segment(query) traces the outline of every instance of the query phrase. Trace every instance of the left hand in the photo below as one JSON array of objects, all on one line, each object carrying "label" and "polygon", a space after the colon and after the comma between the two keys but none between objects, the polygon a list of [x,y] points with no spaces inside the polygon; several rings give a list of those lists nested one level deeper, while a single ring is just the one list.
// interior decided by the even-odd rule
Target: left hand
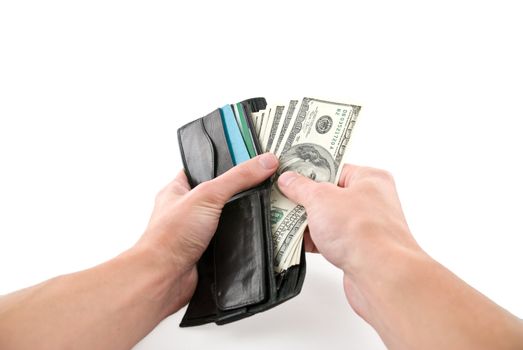
[{"label": "left hand", "polygon": [[160,254],[159,259],[164,258],[167,264],[172,264],[178,277],[183,279],[184,288],[187,292],[183,299],[190,299],[197,282],[196,264],[208,245],[216,230],[222,209],[227,201],[236,194],[253,187],[265,180],[274,173],[278,165],[278,159],[272,154],[266,153],[236,166],[220,176],[206,182],[202,183],[191,190],[185,174],[182,170],[176,178],[157,195],[154,209],[146,231],[137,244],[137,247],[147,247]]}]

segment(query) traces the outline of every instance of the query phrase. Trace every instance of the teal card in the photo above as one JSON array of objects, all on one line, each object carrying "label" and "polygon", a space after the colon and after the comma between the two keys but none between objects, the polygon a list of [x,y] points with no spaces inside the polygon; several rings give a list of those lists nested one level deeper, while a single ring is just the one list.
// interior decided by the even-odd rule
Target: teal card
[{"label": "teal card", "polygon": [[248,150],[245,144],[239,127],[234,113],[230,105],[226,105],[220,109],[222,120],[223,125],[229,149],[234,165],[242,163],[250,158]]}]

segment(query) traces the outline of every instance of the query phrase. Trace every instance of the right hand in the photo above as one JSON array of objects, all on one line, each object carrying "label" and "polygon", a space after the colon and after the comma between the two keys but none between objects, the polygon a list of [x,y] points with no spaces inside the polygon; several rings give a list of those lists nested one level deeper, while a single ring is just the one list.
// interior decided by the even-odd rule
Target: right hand
[{"label": "right hand", "polygon": [[352,308],[365,320],[373,326],[389,349],[521,349],[523,344],[523,328],[520,320],[503,309],[466,284],[434,260],[420,248],[411,235],[405,219],[391,175],[384,171],[370,168],[344,165],[338,186],[328,183],[318,183],[295,173],[283,173],[279,179],[279,187],[288,198],[304,206],[308,214],[309,234],[304,236],[305,244],[309,243],[309,250],[317,250],[335,265],[343,269],[345,293]]},{"label": "right hand", "polygon": [[338,186],[330,183],[318,183],[297,173],[289,172],[282,174],[278,181],[279,188],[289,199],[304,206],[308,215],[308,231],[304,237],[307,250],[319,252],[329,261],[345,272],[345,288],[349,301],[358,313],[362,312],[360,304],[364,304],[364,300],[358,300],[358,276],[384,263],[393,263],[397,261],[393,257],[395,252],[409,252],[424,254],[411,235],[403,213],[392,176],[387,172],[373,168],[344,165]]}]

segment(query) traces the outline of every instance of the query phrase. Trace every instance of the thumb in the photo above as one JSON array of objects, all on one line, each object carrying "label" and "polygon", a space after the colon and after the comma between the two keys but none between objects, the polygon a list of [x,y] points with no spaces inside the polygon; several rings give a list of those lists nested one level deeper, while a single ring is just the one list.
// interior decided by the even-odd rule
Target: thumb
[{"label": "thumb", "polygon": [[274,154],[270,153],[265,153],[235,166],[221,175],[209,181],[202,183],[194,189],[198,191],[204,196],[210,196],[223,204],[231,197],[238,193],[253,187],[264,181],[276,171],[278,164],[278,160]]},{"label": "thumb", "polygon": [[300,204],[307,207],[311,204],[319,190],[321,184],[314,181],[307,177],[301,175],[295,172],[289,172],[282,173],[278,180],[278,186],[285,196],[296,203]]}]

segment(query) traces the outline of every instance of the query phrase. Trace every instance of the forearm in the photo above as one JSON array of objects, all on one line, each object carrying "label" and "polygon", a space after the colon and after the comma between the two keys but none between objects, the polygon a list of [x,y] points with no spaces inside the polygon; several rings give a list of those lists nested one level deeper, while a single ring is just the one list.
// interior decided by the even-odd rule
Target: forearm
[{"label": "forearm", "polygon": [[91,269],[55,278],[40,284],[0,298],[0,349],[59,349],[64,348],[87,349],[128,349],[137,342],[165,317],[182,306],[185,294],[180,279],[187,278],[163,261],[156,261],[160,256],[141,248],[134,248],[107,262]]},{"label": "forearm", "polygon": [[523,349],[523,325],[521,321],[472,288],[423,252],[399,248],[391,250],[374,264],[369,264],[369,269],[361,268],[359,272],[346,274],[345,283],[349,298],[351,289],[356,289],[357,301],[364,306],[362,315],[378,332],[390,349]]}]

